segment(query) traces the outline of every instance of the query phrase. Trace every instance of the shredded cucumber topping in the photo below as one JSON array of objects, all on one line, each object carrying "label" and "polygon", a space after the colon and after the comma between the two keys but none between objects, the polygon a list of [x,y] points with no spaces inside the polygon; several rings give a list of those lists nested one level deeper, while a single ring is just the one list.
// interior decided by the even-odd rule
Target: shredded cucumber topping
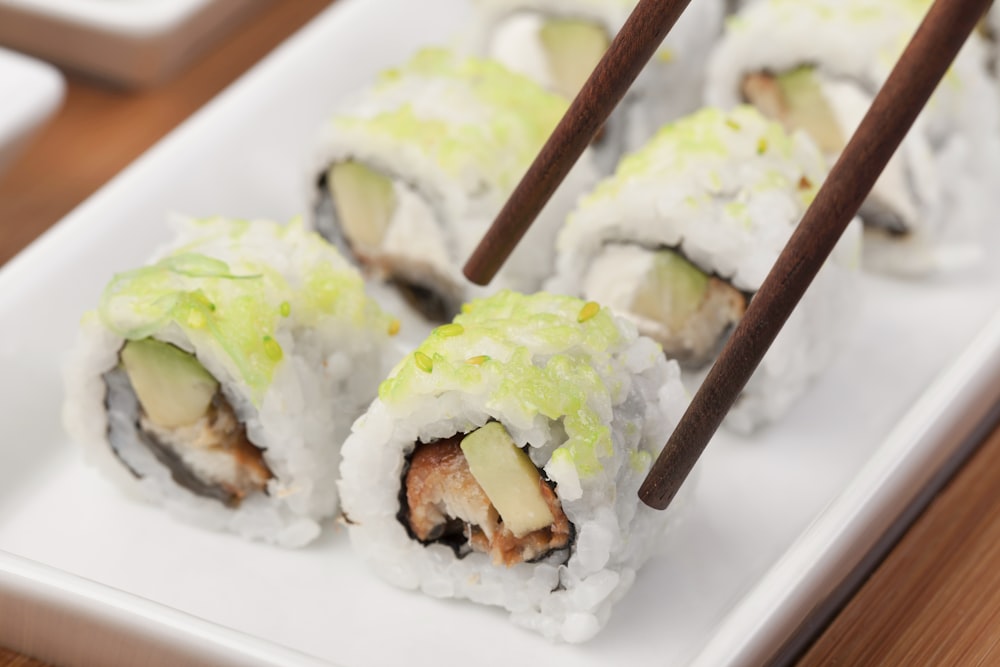
[{"label": "shredded cucumber topping", "polygon": [[590,476],[602,470],[601,459],[612,454],[612,441],[606,418],[594,405],[595,400],[613,393],[613,388],[605,386],[601,373],[611,362],[610,352],[622,337],[609,311],[574,298],[543,293],[527,296],[505,290],[497,295],[468,303],[452,324],[439,327],[397,367],[393,375],[382,383],[378,396],[389,406],[412,395],[440,394],[450,391],[488,391],[492,403],[498,406],[515,406],[526,414],[540,414],[551,420],[562,420],[568,439],[555,454],[571,459],[581,476]]},{"label": "shredded cucumber topping", "polygon": [[[151,265],[115,275],[103,293],[97,314],[108,329],[129,341],[150,337],[169,326],[177,325],[190,341],[204,341],[219,348],[258,400],[263,395],[284,355],[278,331],[294,312],[297,326],[312,326],[324,318],[333,316],[361,326],[388,332],[392,322],[365,293],[361,276],[327,243],[295,222],[285,227],[272,223],[215,219],[187,222],[186,238],[192,239],[179,249]],[[268,262],[296,262],[295,269],[281,272]]]},{"label": "shredded cucumber topping", "polygon": [[[386,100],[399,100],[376,113],[349,112],[335,118],[333,123],[346,131],[366,133],[411,146],[432,157],[446,172],[455,175],[471,170],[485,175],[505,190],[512,189],[569,106],[562,97],[546,91],[526,77],[512,72],[492,61],[459,57],[444,49],[424,49],[404,66],[382,73],[376,88],[376,96]],[[398,95],[399,90],[410,90],[415,88],[434,92],[434,103],[408,101],[414,96]]]}]

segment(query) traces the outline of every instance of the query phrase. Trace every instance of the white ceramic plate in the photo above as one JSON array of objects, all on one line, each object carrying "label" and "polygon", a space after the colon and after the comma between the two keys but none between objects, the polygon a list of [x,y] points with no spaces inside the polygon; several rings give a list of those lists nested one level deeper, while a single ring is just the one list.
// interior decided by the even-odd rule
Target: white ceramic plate
[{"label": "white ceramic plate", "polygon": [[206,49],[238,20],[268,0],[0,0],[0,44],[124,86],[145,86],[161,82]]},{"label": "white ceramic plate", "polygon": [[342,0],[0,271],[0,424],[0,641],[64,664],[198,664],[439,665],[448,663],[578,665],[755,664],[780,648],[815,606],[820,605],[957,451],[1000,392],[1000,320],[989,321],[1000,305],[1000,263],[984,262],[976,271],[924,284],[865,277],[858,326],[843,355],[784,422],[750,441],[719,434],[704,457],[689,511],[597,638],[584,646],[555,645],[511,626],[502,611],[392,589],[374,578],[352,554],[344,532],[333,527],[318,543],[301,551],[286,551],[178,524],[155,508],[127,501],[94,470],[87,468],[59,426],[60,366],[82,312],[93,305],[112,272],[136,265],[167,237],[164,221],[167,211],[287,219],[302,212],[306,200],[305,173],[316,128],[339,97],[367,82],[378,69],[403,61],[418,45],[444,42],[468,15],[463,0]]},{"label": "white ceramic plate", "polygon": [[30,137],[57,109],[63,97],[65,85],[63,78],[55,68],[31,58],[0,48],[0,171],[10,164],[17,153],[27,142]]}]

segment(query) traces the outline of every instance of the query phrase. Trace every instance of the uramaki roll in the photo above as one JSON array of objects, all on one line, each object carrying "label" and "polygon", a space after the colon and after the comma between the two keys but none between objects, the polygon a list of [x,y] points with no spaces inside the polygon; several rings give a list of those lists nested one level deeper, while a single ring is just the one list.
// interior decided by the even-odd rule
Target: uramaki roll
[{"label": "uramaki roll", "polygon": [[[464,278],[463,265],[567,108],[567,101],[495,62],[459,56],[443,49],[427,49],[399,68],[383,73],[375,83],[338,108],[322,131],[315,172],[316,229],[334,241],[371,276],[388,281],[429,321],[448,322],[463,302],[484,291]],[[597,179],[586,154],[549,202],[494,281],[494,286],[534,292],[551,272],[555,235],[576,197]]]},{"label": "uramaki roll", "polygon": [[340,487],[352,544],[381,577],[396,585],[438,597],[455,597],[507,608],[513,622],[555,639],[576,642],[590,638],[606,623],[612,607],[628,590],[672,516],[641,505],[636,490],[687,404],[676,363],[666,361],[658,344],[637,335],[633,326],[595,303],[541,293],[530,297],[507,291],[468,305],[452,323],[439,327],[394,370],[344,446]]},{"label": "uramaki roll", "polygon": [[287,546],[301,546],[319,534],[319,521],[334,514],[338,506],[335,482],[341,445],[353,420],[375,394],[377,383],[396,357],[389,338],[399,325],[366,296],[361,276],[329,245],[297,223],[284,227],[266,221],[180,220],[177,239],[147,266],[115,275],[105,290],[98,308],[84,317],[75,353],[67,373],[66,428],[87,449],[90,456],[125,486],[186,520]]},{"label": "uramaki roll", "polygon": [[[706,91],[707,103],[727,109],[748,101],[789,129],[798,128],[807,131],[832,161],[852,134],[932,2],[928,0],[763,0],[750,4],[727,22],[726,30],[709,61]],[[1000,140],[997,119],[1000,115],[1000,99],[987,74],[984,42],[973,34],[860,209],[866,232],[865,265],[872,269],[904,275],[920,275],[976,259],[981,230],[991,223],[999,202],[993,177],[1000,169]]]},{"label": "uramaki roll", "polygon": [[[680,361],[687,371],[691,386],[697,386],[772,266],[827,174],[826,162],[814,144],[802,133],[791,135],[749,106],[727,112],[707,108],[664,127],[646,146],[622,159],[615,174],[582,199],[559,236],[557,271],[547,288],[603,303],[634,322],[640,332],[661,342],[668,357]],[[852,225],[782,330],[728,416],[724,424],[744,433],[779,418],[832,358],[852,320],[859,255],[857,225]]]}]

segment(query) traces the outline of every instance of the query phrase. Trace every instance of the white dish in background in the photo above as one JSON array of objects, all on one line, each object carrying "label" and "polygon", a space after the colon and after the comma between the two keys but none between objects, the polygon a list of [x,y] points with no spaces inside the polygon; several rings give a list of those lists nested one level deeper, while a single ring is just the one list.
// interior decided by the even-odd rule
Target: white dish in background
[{"label": "white dish in background", "polygon": [[[336,527],[304,551],[286,551],[179,524],[155,508],[131,502],[83,461],[58,424],[62,392],[59,369],[82,311],[93,306],[112,273],[141,263],[166,236],[167,212],[290,219],[306,206],[305,174],[317,128],[337,99],[367,82],[377,70],[401,62],[419,45],[445,42],[468,15],[464,0],[341,0],[0,271],[0,423],[0,642],[60,664],[182,664],[438,665],[443,663],[579,665],[758,664],[783,646],[803,620],[833,591],[941,469],[954,458],[1000,394],[1000,308],[1000,262],[985,262],[973,272],[922,284],[865,277],[858,325],[843,354],[783,422],[749,441],[721,432],[708,448],[686,517],[647,566],[600,636],[583,646],[554,645],[511,625],[501,610],[429,598],[382,584],[352,555],[345,533]],[[995,257],[1000,233],[994,229],[987,252]]]},{"label": "white dish in background", "polygon": [[269,0],[0,0],[0,44],[123,86],[149,86],[163,81],[204,51],[251,11]]},{"label": "white dish in background", "polygon": [[63,77],[55,68],[29,57],[0,48],[0,171],[4,170],[32,136],[56,111],[64,95],[65,83]]}]

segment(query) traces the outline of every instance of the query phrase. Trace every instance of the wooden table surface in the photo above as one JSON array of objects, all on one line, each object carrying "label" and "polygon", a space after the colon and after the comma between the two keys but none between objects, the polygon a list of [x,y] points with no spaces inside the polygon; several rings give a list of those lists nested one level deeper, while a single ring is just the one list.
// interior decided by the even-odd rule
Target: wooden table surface
[{"label": "wooden table surface", "polygon": [[[929,664],[1000,665],[1000,428],[985,439],[984,444],[926,510],[798,663],[802,665]],[[332,0],[278,0],[241,25],[226,41],[166,85],[142,93],[114,90],[70,73],[66,102],[57,116],[0,179],[0,264],[4,263],[282,41],[328,5]],[[38,667],[43,663],[0,647],[0,667]]]}]

